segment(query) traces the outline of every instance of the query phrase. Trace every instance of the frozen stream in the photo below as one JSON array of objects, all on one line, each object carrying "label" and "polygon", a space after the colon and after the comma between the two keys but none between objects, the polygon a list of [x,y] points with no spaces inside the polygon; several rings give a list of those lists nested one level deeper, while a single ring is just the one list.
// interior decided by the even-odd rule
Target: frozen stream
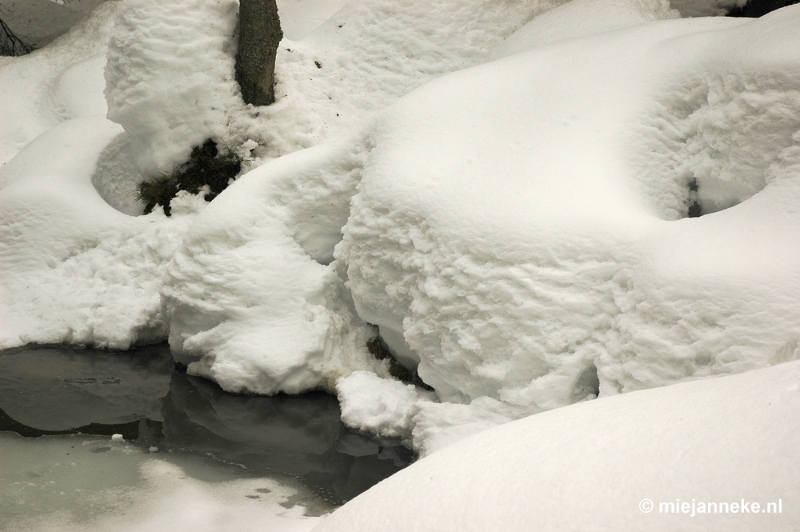
[{"label": "frozen stream", "polygon": [[[340,423],[337,399],[321,392],[297,396],[257,397],[226,394],[213,383],[176,371],[167,346],[156,346],[125,353],[49,348],[17,350],[0,354],[0,514],[3,518],[0,530],[84,529],[88,524],[108,530],[170,529],[217,530],[308,530],[320,516],[410,463],[413,455],[395,441],[381,441],[349,430]],[[123,434],[124,441],[112,441],[112,434]]]}]

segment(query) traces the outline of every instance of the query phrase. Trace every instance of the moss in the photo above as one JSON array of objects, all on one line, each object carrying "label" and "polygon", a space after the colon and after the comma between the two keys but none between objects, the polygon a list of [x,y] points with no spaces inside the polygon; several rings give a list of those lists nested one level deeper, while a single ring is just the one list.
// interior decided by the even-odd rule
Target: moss
[{"label": "moss", "polygon": [[380,338],[376,336],[367,342],[367,347],[370,353],[378,360],[389,360],[389,371],[392,376],[404,382],[411,383],[413,380],[413,375],[408,369],[398,363],[388,350],[384,348]]},{"label": "moss", "polygon": [[184,190],[196,195],[205,185],[209,186],[210,190],[205,199],[210,202],[229,185],[230,181],[240,172],[241,164],[239,157],[232,153],[220,154],[214,142],[209,139],[203,145],[193,148],[188,162],[176,168],[171,174],[163,175],[152,181],[143,181],[139,183],[137,199],[145,205],[145,213],[149,213],[158,205],[162,206],[166,214],[170,215],[170,208],[169,204],[179,191]]}]

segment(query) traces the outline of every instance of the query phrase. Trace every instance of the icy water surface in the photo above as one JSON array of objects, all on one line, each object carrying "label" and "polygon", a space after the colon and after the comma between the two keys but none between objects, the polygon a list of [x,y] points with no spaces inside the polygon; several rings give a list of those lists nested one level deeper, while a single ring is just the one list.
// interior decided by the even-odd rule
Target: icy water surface
[{"label": "icy water surface", "polygon": [[[1,466],[6,502],[0,512],[5,515],[30,513],[36,504],[53,507],[46,497],[68,497],[95,486],[111,483],[104,493],[132,485],[134,476],[141,476],[142,460],[159,458],[178,468],[179,473],[204,482],[270,477],[294,489],[281,503],[288,508],[298,502],[317,515],[339,505],[410,463],[413,455],[395,441],[382,441],[347,429],[340,423],[337,399],[323,392],[294,396],[259,397],[228,394],[211,382],[176,371],[167,346],[156,346],[123,353],[63,348],[33,348],[0,354],[0,432],[0,446],[6,459],[15,456],[15,462],[41,463],[42,468]],[[58,484],[70,478],[71,491],[54,490],[42,500],[25,495],[24,486],[50,485],[37,480],[44,476]],[[241,495],[256,500],[275,488],[262,488],[267,491]],[[112,434],[122,434],[126,442],[111,441]],[[8,488],[11,476],[15,477],[17,492]],[[91,513],[91,501],[86,500],[86,512]],[[97,472],[114,470],[112,477]]]}]

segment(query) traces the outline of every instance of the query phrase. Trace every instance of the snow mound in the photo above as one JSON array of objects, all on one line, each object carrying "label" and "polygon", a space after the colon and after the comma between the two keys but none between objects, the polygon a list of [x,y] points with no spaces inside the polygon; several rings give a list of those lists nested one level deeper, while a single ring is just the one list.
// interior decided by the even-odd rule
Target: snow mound
[{"label": "snow mound", "polygon": [[412,418],[418,411],[421,403],[432,402],[436,399],[433,393],[421,390],[413,385],[403,383],[399,381],[379,377],[373,373],[358,371],[337,381],[336,389],[340,402],[342,421],[350,427],[388,437],[399,437],[410,439],[413,426]]},{"label": "snow mound", "polygon": [[557,42],[620,29],[656,20],[680,18],[680,13],[670,8],[669,0],[573,0],[535,18],[513,34],[493,53],[493,58],[497,59]]},{"label": "snow mound", "polygon": [[[336,379],[357,370],[371,370],[388,377],[387,363],[375,360],[365,347],[376,331],[357,316],[344,285],[342,267],[333,261],[334,246],[342,239],[341,228],[347,221],[349,205],[372,143],[364,132],[373,113],[429,78],[484,60],[500,40],[542,7],[515,1],[502,9],[490,2],[431,4],[374,0],[347,5],[300,43],[283,43],[279,56],[277,103],[257,111],[268,126],[268,136],[260,139],[275,154],[297,151],[249,172],[225,191],[196,222],[168,268],[169,278],[162,292],[171,325],[170,344],[177,359],[188,365],[190,372],[216,380],[225,390],[264,393],[298,393],[318,386],[333,391]],[[327,129],[340,135],[338,141],[320,142]],[[239,114],[234,129],[246,132],[245,114]],[[296,151],[303,146],[320,143],[314,148]],[[314,117],[303,122],[304,113],[312,113]]]},{"label": "snow mound", "polygon": [[176,200],[177,215],[169,220],[161,213],[139,218],[129,217],[112,208],[98,194],[91,179],[98,160],[105,147],[122,132],[119,126],[100,117],[71,120],[49,130],[32,142],[3,168],[0,178],[4,186],[0,193],[0,250],[3,326],[0,336],[0,348],[7,348],[29,343],[74,343],[126,349],[136,342],[156,341],[166,337],[168,324],[160,314],[159,290],[166,264],[173,254],[193,215],[205,203],[190,196]]},{"label": "snow mound", "polygon": [[46,47],[31,54],[16,58],[6,58],[8,62],[0,63],[0,86],[3,90],[3,97],[0,103],[0,166],[6,163],[32,140],[50,128],[72,118],[78,118],[106,112],[102,87],[98,82],[102,75],[102,66],[98,57],[106,54],[106,43],[119,2],[109,2],[102,5],[85,20],[71,29],[68,33]]},{"label": "snow mound", "polygon": [[[168,172],[185,160],[193,147],[210,138],[235,151],[248,141],[256,141],[255,158],[265,161],[315,144],[363,125],[365,120],[400,96],[433,77],[484,61],[499,41],[536,14],[557,3],[512,1],[500,6],[488,0],[473,3],[455,2],[434,5],[411,1],[372,0],[350,3],[338,11],[318,2],[302,20],[292,18],[291,27],[314,22],[316,16],[333,15],[298,43],[285,38],[279,49],[276,64],[276,103],[266,107],[245,106],[234,78],[236,2],[232,0],[210,3],[197,0],[183,0],[165,3],[154,0],[128,0],[119,11],[110,39],[106,77],[110,119],[121,124],[129,135],[136,164],[147,178]],[[293,13],[300,7],[287,2],[282,8]]]},{"label": "snow mound", "polygon": [[225,138],[228,108],[238,107],[236,97],[238,89],[233,73],[233,36],[236,24],[237,4],[235,0],[209,2],[198,0],[184,0],[166,3],[153,0],[130,0],[122,5],[115,18],[115,25],[110,37],[105,74],[109,119],[123,125],[134,148],[134,160],[144,176],[151,177],[166,173],[185,161],[192,146],[201,145],[209,137]]},{"label": "snow mound", "polygon": [[[365,492],[323,520],[314,530],[321,532],[368,530],[378,532],[414,530],[459,531],[599,530],[702,531],[786,530],[800,527],[800,493],[797,489],[800,462],[795,451],[800,422],[800,361],[739,375],[707,380],[598,400],[533,416],[473,436],[419,461]],[[728,503],[729,512],[710,513],[707,503]],[[742,500],[747,502],[747,512],[741,509]]]},{"label": "snow mound", "polygon": [[[498,419],[555,408],[593,397],[659,386],[710,375],[740,372],[795,358],[800,323],[798,254],[790,243],[800,237],[795,211],[800,191],[800,98],[800,53],[791,44],[800,26],[800,7],[789,7],[756,20],[713,19],[660,21],[541,48],[442,77],[410,94],[386,111],[372,134],[375,148],[371,151],[335,258],[347,265],[348,283],[361,319],[379,325],[382,337],[401,359],[418,363],[419,374],[443,402],[466,403],[487,397],[510,405]],[[698,219],[686,219],[694,194],[704,206],[737,206]],[[442,406],[441,426],[449,425]],[[478,420],[487,409],[475,407]]]},{"label": "snow mound", "polygon": [[341,237],[339,229],[346,221],[348,201],[359,178],[365,147],[363,141],[341,146],[326,145],[291,154],[246,174],[216,199],[194,223],[168,266],[169,277],[163,288],[166,311],[170,318],[170,345],[175,359],[188,365],[190,372],[216,380],[226,390],[268,394],[280,392],[297,393],[320,387],[332,390],[336,378],[353,370],[372,370],[388,376],[387,367],[367,352],[366,343],[376,332],[359,319],[344,293],[344,284],[332,260],[333,246]]}]

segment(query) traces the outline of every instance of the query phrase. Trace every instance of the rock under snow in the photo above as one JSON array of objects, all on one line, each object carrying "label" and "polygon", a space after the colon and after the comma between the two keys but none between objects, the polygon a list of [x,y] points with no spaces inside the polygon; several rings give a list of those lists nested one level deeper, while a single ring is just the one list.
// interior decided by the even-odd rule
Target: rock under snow
[{"label": "rock under snow", "polygon": [[[442,401],[465,403],[487,397],[532,414],[598,395],[610,395],[719,374],[737,373],[795,358],[800,330],[800,255],[793,243],[800,237],[796,211],[800,195],[800,49],[792,44],[800,28],[800,8],[794,5],[755,20],[715,18],[659,21],[539,48],[437,79],[390,106],[373,131],[373,144],[336,256],[344,264],[359,316],[379,326],[385,342],[406,360],[417,360],[420,377],[434,388]],[[685,218],[696,201],[704,213],[731,207],[699,218]]]}]

